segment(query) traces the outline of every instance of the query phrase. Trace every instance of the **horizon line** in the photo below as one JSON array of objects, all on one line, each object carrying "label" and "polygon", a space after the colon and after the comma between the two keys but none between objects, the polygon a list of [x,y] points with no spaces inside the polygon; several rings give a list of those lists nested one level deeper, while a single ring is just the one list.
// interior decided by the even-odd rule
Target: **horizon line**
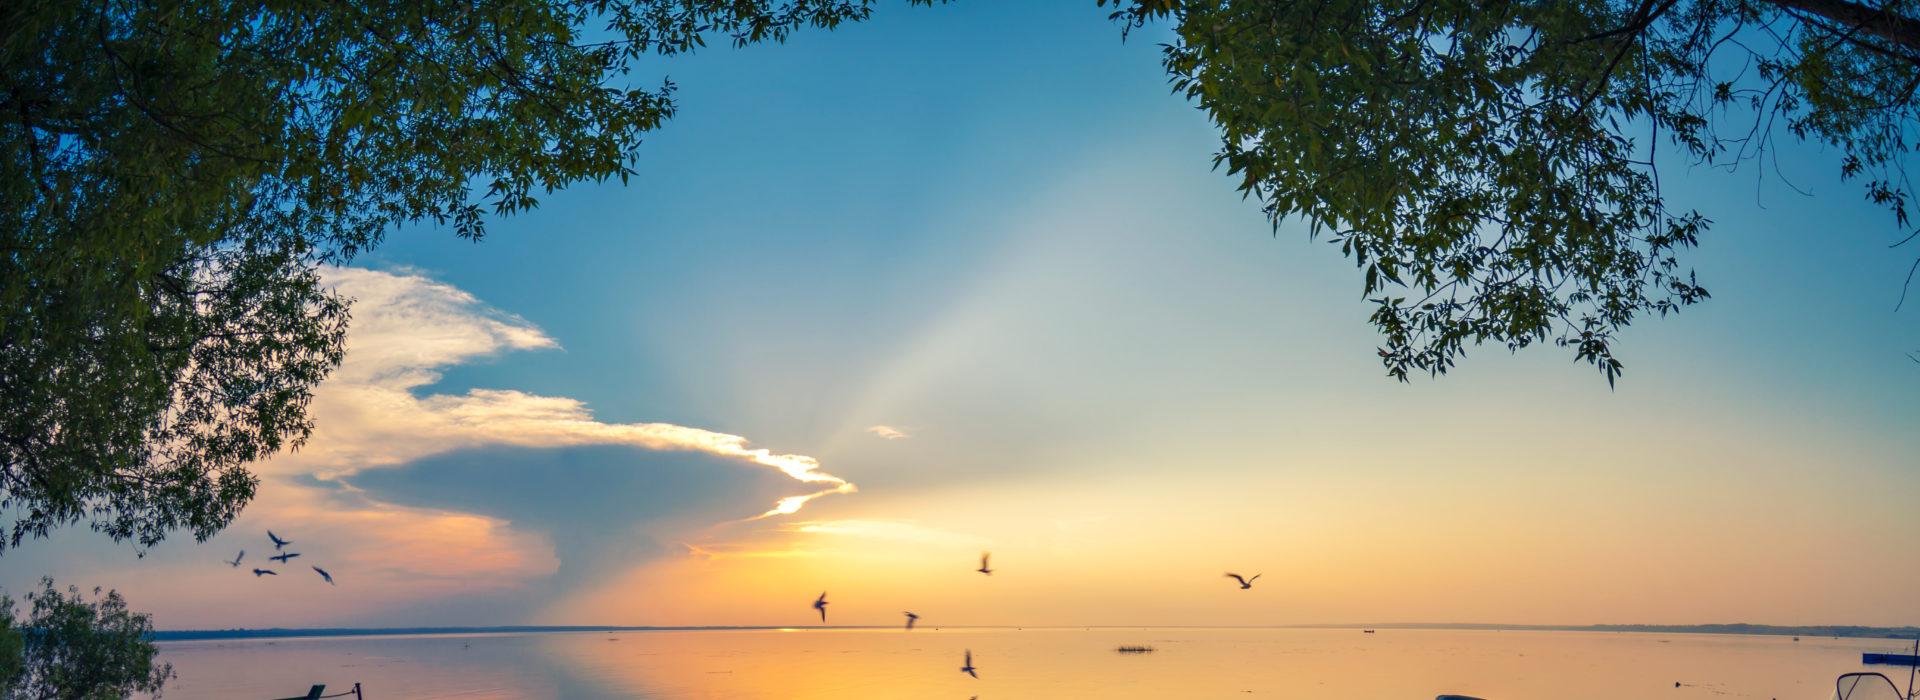
[{"label": "horizon line", "polygon": [[[1590,624],[1586,625],[1398,622],[1394,623],[1307,623],[1259,625],[1033,625],[1035,630],[1095,629],[1364,629],[1492,631],[1550,631],[1683,634],[1726,634],[1756,636],[1830,636],[1836,638],[1920,639],[1920,626],[1810,625],[1772,625],[1751,623],[1661,624]],[[495,625],[475,626],[249,628],[154,630],[150,636],[157,641],[365,636],[440,636],[472,634],[595,632],[752,631],[782,631],[881,630],[899,629],[900,625],[696,625],[674,626],[625,625]],[[1008,625],[927,625],[932,628],[1025,630],[1027,626]]]}]

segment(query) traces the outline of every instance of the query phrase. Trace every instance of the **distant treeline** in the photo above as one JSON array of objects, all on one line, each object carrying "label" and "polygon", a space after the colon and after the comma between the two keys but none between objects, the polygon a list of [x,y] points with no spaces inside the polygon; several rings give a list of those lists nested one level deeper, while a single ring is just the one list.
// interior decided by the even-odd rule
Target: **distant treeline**
[{"label": "distant treeline", "polygon": [[782,628],[768,626],[758,627],[736,626],[676,627],[583,626],[496,626],[492,627],[422,627],[400,628],[287,628],[200,630],[167,630],[154,632],[150,637],[157,641],[314,637],[440,635],[523,633],[661,631],[748,630],[769,630]]},{"label": "distant treeline", "polygon": [[1589,625],[1507,625],[1476,623],[1385,623],[1369,625],[1314,625],[1306,627],[1325,628],[1439,629],[1603,632],[1681,634],[1724,634],[1821,637],[1914,639],[1920,638],[1920,627],[1818,626],[1784,626],[1741,623],[1685,625],[1613,624]]},{"label": "distant treeline", "polygon": [[1597,625],[1575,628],[1583,630],[1625,632],[1768,635],[1781,635],[1823,637],[1920,639],[1920,627],[1816,626],[1778,626],[1735,623],[1729,624],[1689,625],[1681,626],[1645,625]]},{"label": "distant treeline", "polygon": [[[1920,627],[1814,626],[1780,626],[1739,623],[1694,625],[1506,625],[1479,623],[1381,623],[1364,625],[1304,625],[1280,626],[1286,628],[1338,629],[1434,629],[1603,632],[1680,634],[1722,634],[1900,639],[1909,640],[1920,638]],[[301,629],[297,628],[156,631],[150,637],[157,641],[247,639],[318,637],[605,632],[764,630],[785,629],[780,626],[701,626],[667,627],[613,626],[494,626],[486,627],[334,628]],[[876,629],[862,626],[808,627],[808,629]],[[1130,629],[1142,629],[1137,626],[1125,626]]]}]

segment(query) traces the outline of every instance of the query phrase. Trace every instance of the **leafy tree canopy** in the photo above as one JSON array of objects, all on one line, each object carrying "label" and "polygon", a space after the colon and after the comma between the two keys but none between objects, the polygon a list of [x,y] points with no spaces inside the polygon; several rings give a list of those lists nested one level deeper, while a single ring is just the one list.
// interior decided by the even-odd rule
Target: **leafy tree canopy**
[{"label": "leafy tree canopy", "polygon": [[[347,260],[402,222],[429,221],[479,239],[486,215],[522,212],[555,187],[629,175],[640,138],[674,114],[673,85],[628,86],[633,62],[721,42],[744,45],[866,18],[872,0],[386,0],[333,4],[296,0],[67,0],[0,4],[0,416],[0,549],[83,519],[116,539],[150,545],[182,527],[205,539],[229,523],[257,488],[245,465],[306,439],[310,391],[341,359],[348,304],[320,284],[317,265]],[[1300,216],[1359,263],[1385,342],[1379,353],[1392,376],[1446,372],[1470,345],[1558,343],[1615,380],[1614,338],[1637,317],[1672,312],[1708,297],[1679,259],[1709,223],[1661,196],[1656,152],[1729,165],[1758,156],[1778,133],[1837,146],[1840,170],[1907,226],[1904,170],[1920,71],[1920,1],[1777,0],[1377,1],[1102,0],[1127,27],[1169,19],[1177,31],[1164,56],[1175,85],[1222,127],[1219,160],[1275,221]]]},{"label": "leafy tree canopy", "polygon": [[42,580],[42,591],[27,594],[30,610],[27,618],[16,620],[13,600],[0,595],[0,697],[9,700],[102,700],[127,697],[136,692],[156,696],[172,674],[171,664],[155,664],[157,650],[151,640],[153,629],[148,615],[130,612],[118,591],[92,591],[98,600],[88,601],[75,586],[60,591],[49,577]]},{"label": "leafy tree canopy", "polygon": [[1905,229],[1911,188],[1902,164],[1911,151],[1920,65],[1920,1],[1890,0],[1868,4],[1838,0],[1315,0],[1101,0],[1129,30],[1159,19],[1173,22],[1177,38],[1163,52],[1174,86],[1209,114],[1223,132],[1216,163],[1239,177],[1241,191],[1261,201],[1275,226],[1292,216],[1303,219],[1359,264],[1384,344],[1378,353],[1391,376],[1445,373],[1472,344],[1499,343],[1514,350],[1549,340],[1597,367],[1611,384],[1623,369],[1612,348],[1616,335],[1639,316],[1670,313],[1709,297],[1679,258],[1708,229],[1705,215],[1673,206],[1662,194],[1656,155],[1729,166],[1761,156],[1778,134],[1837,147],[1840,174],[1855,181]]},{"label": "leafy tree canopy", "polygon": [[82,519],[115,538],[150,546],[181,527],[203,540],[224,527],[251,498],[258,483],[246,464],[302,442],[312,429],[305,410],[313,388],[341,359],[348,304],[321,284],[315,268],[374,246],[393,225],[420,220],[451,224],[461,237],[481,238],[485,213],[510,214],[536,206],[539,195],[574,182],[628,176],[639,138],[674,114],[673,85],[623,86],[630,64],[645,57],[688,52],[715,39],[741,46],[865,18],[870,0],[378,0],[344,3],[301,0],[71,0],[0,3],[0,397],[0,512],[13,519],[0,549]]}]

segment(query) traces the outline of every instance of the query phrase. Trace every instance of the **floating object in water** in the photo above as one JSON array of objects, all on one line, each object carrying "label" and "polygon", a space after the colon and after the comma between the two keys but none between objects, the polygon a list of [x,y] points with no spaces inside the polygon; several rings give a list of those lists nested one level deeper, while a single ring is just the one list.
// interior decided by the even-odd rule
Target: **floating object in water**
[{"label": "floating object in water", "polygon": [[1374,634],[1376,630],[1370,629],[1363,629],[1363,633],[1368,634]]},{"label": "floating object in water", "polygon": [[1862,658],[1863,665],[1886,665],[1909,666],[1920,666],[1920,656],[1909,654],[1871,653],[1863,653]]},{"label": "floating object in water", "polygon": [[1470,696],[1447,694],[1436,696],[1436,700],[1483,700],[1480,698]]},{"label": "floating object in water", "polygon": [[283,699],[286,700],[310,700],[320,698],[338,698],[350,695],[357,699],[364,697],[359,683],[355,683],[351,690],[333,695],[323,695],[326,686],[322,684],[313,685],[306,695]]},{"label": "floating object in water", "polygon": [[1115,652],[1126,654],[1141,654],[1154,652],[1156,648],[1149,646],[1121,646],[1116,648]]},{"label": "floating object in water", "polygon": [[982,554],[980,562],[980,568],[976,569],[979,573],[990,576],[993,572],[989,565],[990,556],[990,552]]},{"label": "floating object in water", "polygon": [[1912,654],[1863,653],[1863,664],[1883,664],[1909,666],[1908,690],[1902,694],[1891,679],[1880,673],[1850,673],[1841,675],[1836,681],[1835,697],[1839,700],[1864,700],[1889,697],[1907,699],[1920,697],[1915,691],[1916,678],[1920,678],[1920,639],[1920,637],[1914,641]]}]

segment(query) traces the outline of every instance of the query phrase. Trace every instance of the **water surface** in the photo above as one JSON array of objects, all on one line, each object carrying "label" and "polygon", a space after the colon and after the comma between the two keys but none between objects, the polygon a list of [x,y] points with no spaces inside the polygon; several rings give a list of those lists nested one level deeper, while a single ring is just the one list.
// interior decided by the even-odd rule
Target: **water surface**
[{"label": "water surface", "polygon": [[[361,682],[368,698],[558,699],[635,698],[1238,698],[1255,697],[1431,700],[1438,693],[1461,693],[1495,700],[1656,698],[1663,700],[1762,698],[1825,700],[1838,673],[1859,670],[1862,651],[1898,651],[1898,641],[1721,635],[1519,631],[1290,629],[933,629],[914,630],[754,630],[534,633],[309,638],[160,642],[162,657],[177,669],[166,697],[258,700],[298,695],[317,682],[334,692]],[[965,649],[973,649],[979,680],[958,672]],[[1151,645],[1152,654],[1116,654],[1121,645]]]}]

